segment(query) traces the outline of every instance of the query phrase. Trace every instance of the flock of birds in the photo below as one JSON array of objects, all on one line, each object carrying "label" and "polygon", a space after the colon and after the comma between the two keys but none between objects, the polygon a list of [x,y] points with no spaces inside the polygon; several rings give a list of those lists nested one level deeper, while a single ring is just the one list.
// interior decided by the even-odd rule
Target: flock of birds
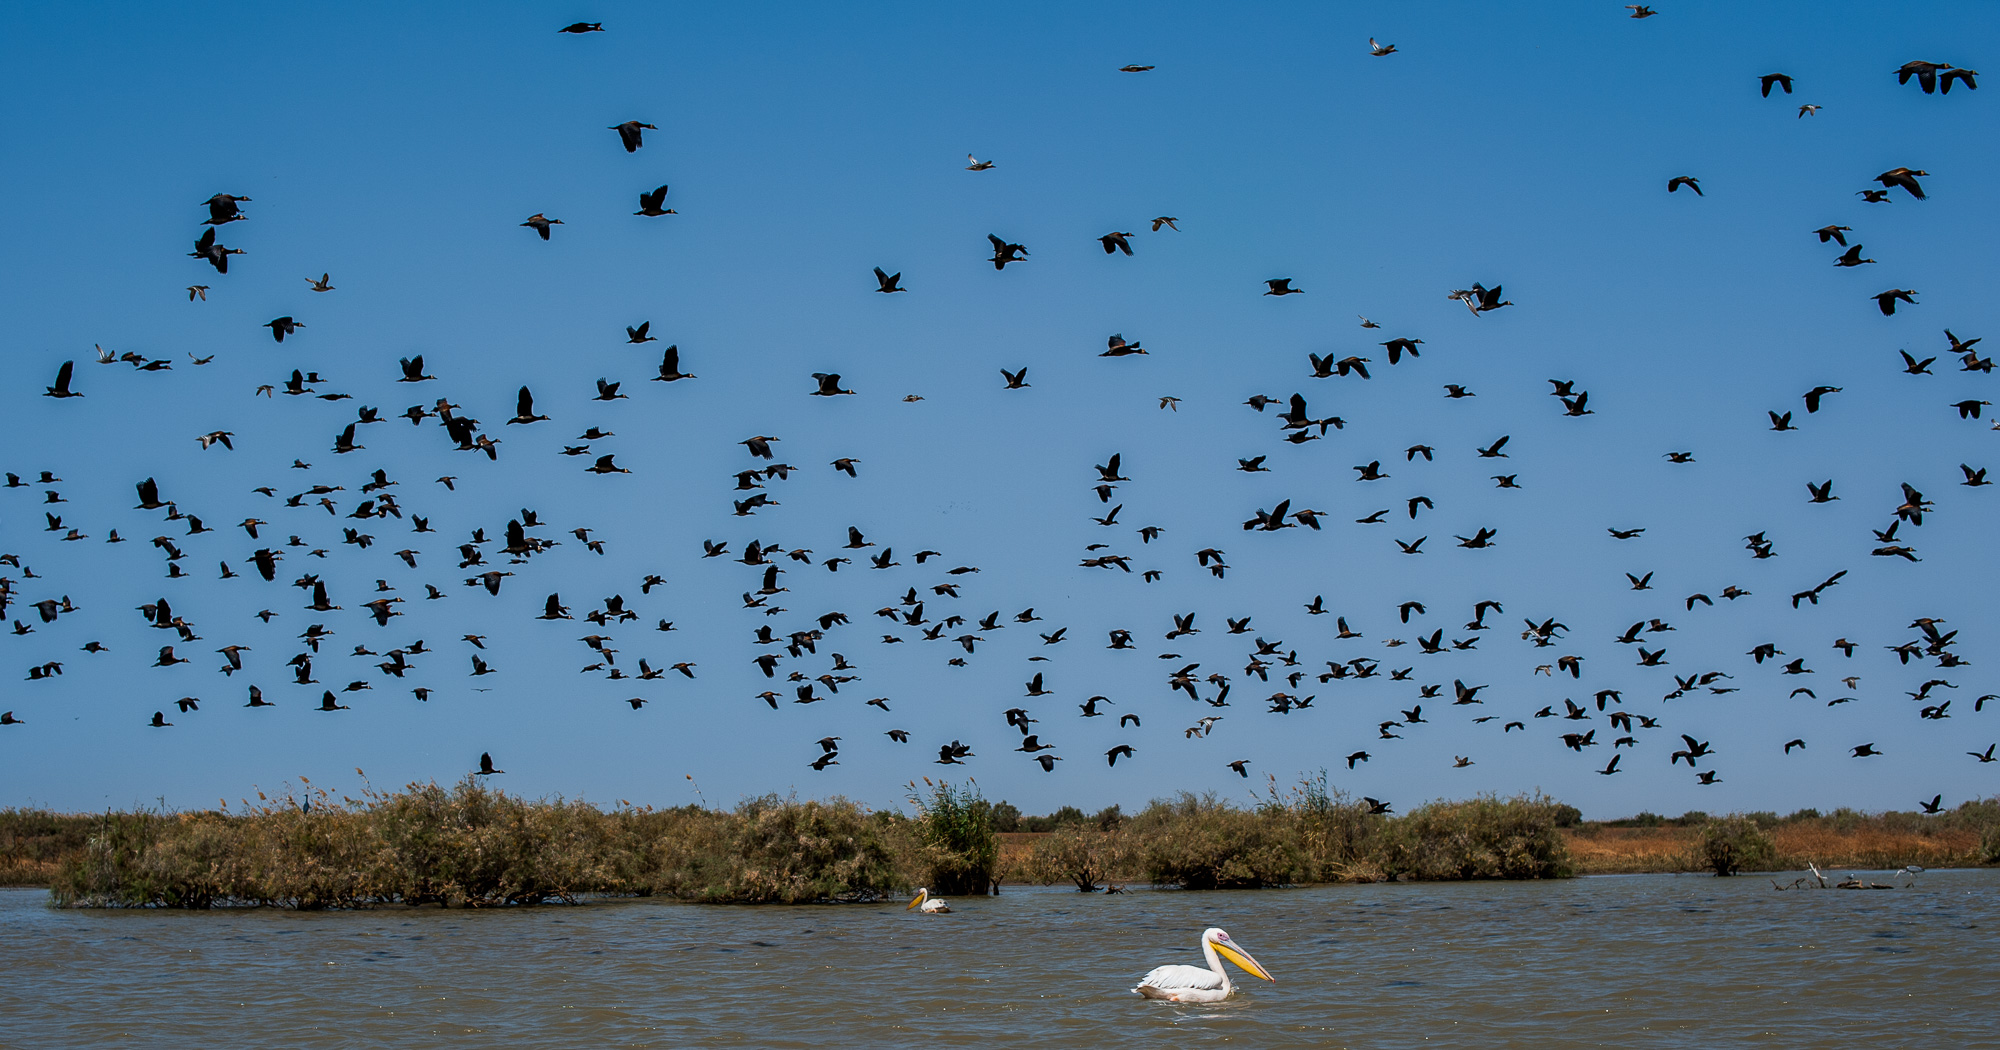
[{"label": "flock of birds", "polygon": [[[521,385],[508,418],[481,420],[496,413],[422,391],[439,380],[419,356],[372,363],[382,390],[409,389],[409,408],[392,416],[360,403],[353,418],[337,425],[328,445],[299,450],[294,483],[263,477],[247,488],[261,504],[235,522],[236,511],[219,514],[177,498],[173,478],[116,478],[117,463],[103,463],[105,477],[79,478],[80,483],[129,485],[145,518],[75,521],[63,505],[65,479],[48,470],[27,469],[7,474],[0,514],[19,545],[0,559],[0,612],[11,620],[15,646],[30,649],[25,678],[29,683],[58,678],[79,648],[85,659],[104,659],[110,648],[70,622],[85,613],[138,617],[159,639],[152,662],[163,677],[173,668],[213,652],[223,680],[272,674],[275,660],[252,669],[244,654],[271,647],[269,630],[245,645],[247,624],[209,622],[199,617],[203,596],[196,573],[219,579],[213,586],[258,588],[288,582],[298,593],[292,605],[276,589],[257,618],[264,624],[305,611],[308,622],[282,663],[285,686],[324,712],[345,712],[358,692],[402,684],[417,701],[427,701],[452,664],[476,682],[501,672],[506,661],[485,647],[485,634],[474,629],[453,640],[459,655],[448,658],[421,639],[386,646],[373,631],[391,627],[416,606],[463,592],[490,595],[561,575],[540,569],[543,557],[572,539],[593,555],[613,556],[587,526],[559,529],[531,507],[507,518],[450,529],[432,527],[450,513],[455,477],[407,478],[366,460],[369,445],[387,446],[398,419],[408,423],[407,437],[502,466],[540,451],[571,458],[582,471],[602,476],[633,473],[603,444],[615,434],[594,425],[580,431],[537,410],[535,391]],[[744,567],[745,655],[710,654],[703,659],[742,659],[757,667],[770,686],[747,700],[770,707],[850,700],[864,661],[846,656],[862,641],[858,618],[880,622],[877,645],[928,644],[955,650],[944,662],[962,668],[1010,628],[1039,635],[1034,662],[1085,640],[1027,607],[1012,613],[969,609],[963,602],[980,567],[926,547],[911,549],[850,524],[826,537],[825,550],[749,538],[705,540],[701,550],[683,552],[690,559],[727,559]],[[1509,615],[1498,598],[1476,602],[1460,627],[1437,620],[1421,601],[1405,601],[1394,610],[1398,626],[1407,625],[1414,639],[1385,638],[1378,653],[1329,659],[1304,657],[1297,646],[1260,636],[1250,614],[1225,616],[1222,631],[1245,642],[1244,664],[1237,677],[1182,657],[1169,648],[1155,654],[1172,667],[1155,681],[1164,698],[1182,697],[1194,715],[1175,735],[1203,741],[1245,706],[1279,717],[1314,710],[1324,702],[1313,693],[1373,679],[1407,684],[1409,707],[1379,723],[1377,749],[1388,748],[1450,707],[1479,725],[1494,722],[1501,738],[1549,719],[1566,747],[1580,756],[1599,745],[1611,752],[1597,773],[1616,776],[1626,749],[1639,750],[1648,732],[1671,728],[1665,706],[1645,714],[1627,707],[1628,688],[1584,686],[1585,657],[1564,650],[1571,628],[1554,615],[1526,616],[1518,635],[1528,646],[1550,654],[1538,660],[1532,674],[1568,677],[1588,694],[1530,711],[1484,714],[1489,685],[1456,679],[1427,681],[1415,666],[1389,667],[1393,653],[1408,644],[1425,657],[1472,650]],[[632,565],[629,575],[639,601],[618,593],[579,607],[554,589],[540,603],[538,621],[583,621],[591,626],[576,641],[585,662],[581,670],[638,686],[673,676],[696,679],[698,663],[692,659],[654,665],[647,656],[623,663],[615,630],[673,631],[672,621],[640,611],[650,595],[667,584],[667,568]],[[162,556],[168,596],[147,594],[128,611],[85,610],[71,602],[62,581],[34,572],[38,543],[124,543],[148,543]],[[1830,638],[1825,654],[1850,658],[1861,644],[1886,645],[1906,664],[1936,668],[1911,697],[1922,720],[1953,718],[1954,671],[1968,664],[1956,648],[1959,634],[1940,617],[1923,617],[1890,638],[1865,642]],[[1118,487],[1130,481],[1120,455],[1112,454],[1084,477],[1101,513],[1092,517],[1106,538],[1080,551],[1079,566],[1130,575],[1140,557],[1110,537],[1130,535],[1144,551],[1163,539],[1160,526],[1122,523]],[[802,468],[779,459],[782,435],[758,434],[741,438],[742,459],[732,481],[731,516],[745,520],[780,504],[775,495],[795,472],[821,469],[856,477],[864,464],[854,456]],[[1668,668],[1666,636],[1675,629],[1664,613],[1613,631],[1617,642],[1631,647],[1636,665],[1672,677],[1663,699],[1733,693],[1740,667]],[[870,612],[793,613],[778,603],[811,590],[786,586],[810,572],[831,573],[888,572],[881,605]],[[1137,990],[1148,996],[1183,999],[1230,992],[1216,954],[1263,978],[1270,976],[1219,930],[1209,930],[1202,940],[1211,970],[1172,966],[1154,971]],[[205,200],[200,233],[189,254],[212,283],[230,280],[232,258],[248,254],[221,239],[255,227],[248,196],[224,192]],[[79,374],[75,360],[62,362],[44,394],[67,404],[82,425],[92,387],[173,369],[182,362],[100,349],[91,373]],[[1242,407],[1272,421],[1271,440],[1299,445],[1328,438],[1348,425],[1337,415],[1316,410],[1305,393],[1255,394]],[[1372,372],[1418,361],[1427,349],[1424,339],[1405,334],[1377,340],[1381,355],[1309,355],[1307,376],[1315,380],[1369,380]],[[1937,498],[1906,483],[1899,504],[1882,507],[1883,527],[1875,531],[1872,556],[1916,562],[1921,557],[1911,535],[1939,510]],[[1811,682],[1837,681],[1846,687],[1824,701],[1832,706],[1853,701],[1858,678],[1818,667],[1816,654],[1789,654],[1763,643],[1744,654],[1754,669],[1768,664],[1799,685],[1791,695],[1819,698]],[[991,715],[1018,733],[1013,750],[1048,772],[1064,759],[1050,729],[1052,710],[1022,703]],[[294,369],[255,390],[256,397],[353,402],[358,396],[315,370]],[[1934,356],[1901,352],[1904,373],[1924,377],[1948,353],[1964,372],[1991,374],[1994,362],[1979,351],[1980,339],[1947,332]],[[1285,501],[1253,511],[1240,525],[1245,533],[1269,534],[1291,529],[1320,530],[1336,523],[1328,512]],[[1900,84],[1915,79],[1923,93],[1949,94],[1955,83],[1976,90],[1976,71],[1944,63],[1912,62],[1893,72]],[[1685,764],[1701,785],[1722,782],[1712,758],[1726,749],[1682,733],[1666,766]],[[1896,192],[1912,200],[1926,200],[1923,169],[1897,167],[1870,179],[1881,186],[1858,191],[1867,203],[1888,203]],[[1120,729],[1140,730],[1143,719],[1137,703],[1096,694],[1073,705],[1084,719],[1115,717]],[[1847,225],[1831,224],[1802,234],[1843,249],[1832,265],[1851,268],[1875,264]],[[1514,307],[1498,283],[1471,282],[1446,294],[1476,316]],[[1353,520],[1365,529],[1398,519],[1414,524],[1437,507],[1431,496],[1414,496],[1401,507],[1388,507]],[[133,719],[163,730],[202,714],[203,698],[189,695]],[[1230,567],[1220,536],[1185,549],[1192,570],[1225,579]],[[1591,393],[1570,380],[1551,379],[1549,393],[1566,417],[1592,416]],[[0,713],[0,724],[17,733],[40,721],[33,684],[15,689],[16,709]],[[1319,595],[1305,604],[1306,614],[1330,618],[1332,644],[1358,644],[1365,637]],[[830,735],[804,744],[798,762],[823,772],[840,763],[842,736]],[[1519,474],[1506,470],[1508,435],[1475,450],[1478,458],[1493,463],[1495,488],[1520,489]],[[676,345],[666,345],[651,380],[664,386],[695,382]],[[1753,597],[1734,585],[1672,599],[1681,613]],[[1816,604],[1847,574],[1844,570],[1787,596],[1758,596],[1776,607]],[[802,397],[855,397],[839,373],[798,376]],[[995,234],[988,238],[994,270],[1034,263],[1028,247]],[[922,744],[937,765],[962,766],[978,756],[958,738]],[[610,126],[624,154],[644,150],[651,123],[629,120]],[[1207,613],[1174,612],[1163,640],[1170,644],[1208,628]],[[519,224],[535,233],[523,251],[560,236],[564,220],[539,211]],[[669,186],[640,191],[636,215],[650,222],[678,213],[665,207]],[[275,343],[310,338],[313,330],[296,316],[279,316],[265,323]],[[1114,230],[1095,236],[1105,255],[1119,259],[1134,255],[1138,232]],[[1479,552],[1503,542],[1497,528],[1482,526],[1452,537],[1458,548]],[[1885,316],[1919,302],[1913,289],[1891,288],[1871,297]],[[219,456],[233,451],[234,431],[219,429],[186,436]],[[608,405],[635,397],[625,382],[597,378],[593,402]],[[1037,669],[1022,685],[1026,701],[1047,701],[1056,691],[1049,675]],[[1137,630],[1116,627],[1105,634],[1106,649],[1139,651],[1145,647]],[[902,273],[875,267],[873,292],[887,296],[906,293]],[[1367,485],[1389,477],[1395,465],[1376,460],[1354,466],[1356,483]],[[1263,295],[1281,298],[1312,292],[1289,277],[1265,278]],[[1142,358],[1147,349],[1114,333],[1101,357]],[[1744,537],[1744,549],[1752,560],[1775,557],[1775,541],[1761,532]],[[1938,407],[1965,420],[1980,420],[1990,401],[1967,399]],[[1820,384],[1803,392],[1802,407],[1809,416],[1843,389]],[[344,658],[329,640],[352,621],[366,637]],[[1789,96],[1795,79],[1781,72],[1750,78],[1768,99],[1774,87]],[[1099,755],[1113,769],[1139,752],[1139,744],[1121,741]],[[856,719],[880,718],[892,710],[890,697],[877,696],[856,707]],[[1026,366],[1001,370],[998,383],[1008,391],[1032,387]],[[266,708],[295,700],[268,700],[262,684],[244,684],[245,708]],[[626,328],[626,341],[637,348],[661,342],[647,322]],[[1832,478],[1806,483],[1812,503],[1838,501]],[[1178,215],[1149,218],[1149,235],[1170,238],[1180,229]],[[1962,463],[1963,486],[1973,491],[1991,485],[1985,468]],[[389,583],[397,566],[429,575],[441,567],[449,569],[413,586]],[[1400,556],[1424,556],[1432,536],[1394,540]],[[1237,469],[1252,474],[1270,471],[1267,451],[1240,457]],[[1704,193],[1697,177],[1683,174],[1668,181],[1667,192]],[[1404,450],[1405,463],[1431,462],[1440,450],[1420,443]],[[1794,410],[1769,412],[1774,431],[1799,430]],[[336,293],[331,273],[305,278],[313,294]],[[1636,542],[1644,527],[1608,528],[1612,542]],[[1378,756],[1358,748],[1340,759],[1350,771]],[[1841,743],[1859,759],[1881,754],[1872,742]],[[909,731],[894,727],[870,729],[899,744],[912,743]],[[1447,383],[1443,395],[1450,400],[1477,396],[1465,383]],[[214,284],[193,283],[187,289],[190,303],[206,302]],[[1216,758],[1241,777],[1249,777],[1250,758]],[[1652,591],[1653,572],[1627,576],[1632,591]],[[967,172],[990,173],[999,165],[968,154]],[[579,23],[562,28],[567,35],[604,32],[602,23]],[[1770,748],[1775,758],[1807,745],[1801,737]],[[43,516],[38,538],[20,537],[24,521]],[[478,774],[501,775],[490,754],[480,755]],[[1978,713],[1995,696],[1988,693],[1958,706]],[[1667,451],[1670,464],[1694,463],[1693,451]],[[1232,690],[1253,680],[1257,695],[1248,703]],[[1994,747],[1967,752],[1980,763],[1995,762]],[[624,701],[637,713],[652,699],[640,692]],[[1394,56],[1398,48],[1370,41],[1371,55]],[[1180,397],[1160,397],[1160,410],[1178,412]],[[1152,583],[1164,571],[1140,565],[1138,575]],[[204,632],[223,636],[220,647],[203,646]],[[305,457],[332,456],[335,462],[316,468]],[[1155,67],[1129,64],[1120,71],[1142,75]],[[1651,17],[1653,9],[1634,4],[1633,18]],[[1473,765],[1472,756],[1454,755],[1452,767]],[[1391,812],[1389,803],[1368,799],[1375,812]],[[514,653],[510,658],[547,659],[545,654]],[[1800,108],[1801,118],[1818,110],[1810,105]],[[1363,329],[1381,328],[1363,316]],[[1939,798],[1924,805],[1937,812]]]}]

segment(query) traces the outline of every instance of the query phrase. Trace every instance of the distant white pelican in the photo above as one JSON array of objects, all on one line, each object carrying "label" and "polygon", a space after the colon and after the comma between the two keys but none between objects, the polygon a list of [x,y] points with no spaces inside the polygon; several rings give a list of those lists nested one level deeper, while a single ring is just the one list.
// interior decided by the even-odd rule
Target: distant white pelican
[{"label": "distant white pelican", "polygon": [[931,897],[927,888],[919,888],[914,899],[906,906],[906,910],[917,910],[925,914],[937,914],[948,913],[952,910],[944,899]]},{"label": "distant white pelican", "polygon": [[1273,976],[1219,928],[1209,928],[1202,934],[1201,943],[1208,965],[1207,969],[1186,965],[1167,965],[1158,967],[1147,974],[1133,991],[1149,999],[1161,999],[1178,1002],[1213,1002],[1225,1000],[1233,994],[1235,988],[1221,962],[1223,958],[1259,978],[1275,981]]}]

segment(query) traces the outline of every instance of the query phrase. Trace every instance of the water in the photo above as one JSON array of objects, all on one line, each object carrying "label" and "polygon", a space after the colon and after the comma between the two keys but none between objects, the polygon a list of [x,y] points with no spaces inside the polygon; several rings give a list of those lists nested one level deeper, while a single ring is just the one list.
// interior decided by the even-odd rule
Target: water
[{"label": "water", "polygon": [[[0,1047],[56,1047],[1148,1047],[1225,1044],[1262,1048],[1825,1046],[2000,1047],[2000,968],[1990,944],[2000,925],[2000,871],[1932,871],[1912,889],[1775,893],[1766,877],[1630,876],[1535,884],[1367,885],[1291,891],[1085,895],[1057,890],[1016,890],[994,899],[956,900],[954,915],[921,917],[892,906],[720,908],[637,900],[512,912],[397,910],[355,913],[54,911],[40,890],[0,890]],[[1227,1004],[1188,1007],[1139,1000],[1127,990],[1156,963],[1201,962],[1196,937],[1210,924],[1224,927],[1279,978],[1275,984],[1252,980]]]}]

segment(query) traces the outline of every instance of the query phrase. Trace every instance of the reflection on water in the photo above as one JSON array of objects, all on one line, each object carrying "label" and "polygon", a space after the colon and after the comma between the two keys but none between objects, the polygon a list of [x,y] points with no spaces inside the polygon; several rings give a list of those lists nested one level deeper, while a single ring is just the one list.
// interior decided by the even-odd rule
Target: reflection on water
[{"label": "reflection on water", "polygon": [[[513,912],[410,910],[317,914],[259,911],[110,913],[49,910],[41,890],[0,890],[0,1047],[821,1047],[826,1046],[1153,1047],[1226,1042],[1251,1047],[1918,1046],[1999,1046],[2000,967],[1991,940],[2000,926],[2000,871],[1932,871],[1907,890],[1775,892],[1765,877],[1636,876],[1535,884],[1367,885],[1288,891],[1083,895],[1061,890],[1013,890],[998,898],[953,900],[953,914],[927,917],[885,906],[717,908],[638,900]],[[1158,963],[1202,963],[1197,938],[1206,926],[1223,926],[1274,973],[1276,984],[1238,975],[1239,996],[1227,1003],[1188,1007],[1141,1000],[1128,989]]]}]

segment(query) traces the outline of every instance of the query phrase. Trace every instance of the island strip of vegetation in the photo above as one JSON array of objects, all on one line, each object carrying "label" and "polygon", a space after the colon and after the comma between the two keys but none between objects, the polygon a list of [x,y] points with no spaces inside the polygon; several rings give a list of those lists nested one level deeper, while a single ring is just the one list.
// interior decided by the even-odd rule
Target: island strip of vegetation
[{"label": "island strip of vegetation", "polygon": [[1967,865],[2000,863],[2000,798],[1970,803],[1939,815],[1831,813],[1658,817],[1585,824],[1575,808],[1539,795],[1431,802],[1397,816],[1331,789],[1322,773],[1283,791],[1275,783],[1251,805],[1184,793],[1127,816],[1115,806],[1090,817],[1070,807],[1040,818],[982,798],[975,784],[911,784],[911,812],[873,811],[845,799],[753,798],[730,809],[614,806],[509,795],[471,776],[449,788],[432,783],[338,799],[309,784],[284,796],[211,811],[62,815],[30,810],[0,810],[0,883],[49,886],[53,903],[67,907],[273,907],[313,909],[409,906],[484,907],[576,902],[590,897],[641,896],[725,904],[845,902],[885,899],[921,884],[946,897],[986,893],[1005,882],[1071,886],[1086,892],[1138,883],[1200,891],[1397,880],[1543,879],[1612,871],[1739,871]]}]

